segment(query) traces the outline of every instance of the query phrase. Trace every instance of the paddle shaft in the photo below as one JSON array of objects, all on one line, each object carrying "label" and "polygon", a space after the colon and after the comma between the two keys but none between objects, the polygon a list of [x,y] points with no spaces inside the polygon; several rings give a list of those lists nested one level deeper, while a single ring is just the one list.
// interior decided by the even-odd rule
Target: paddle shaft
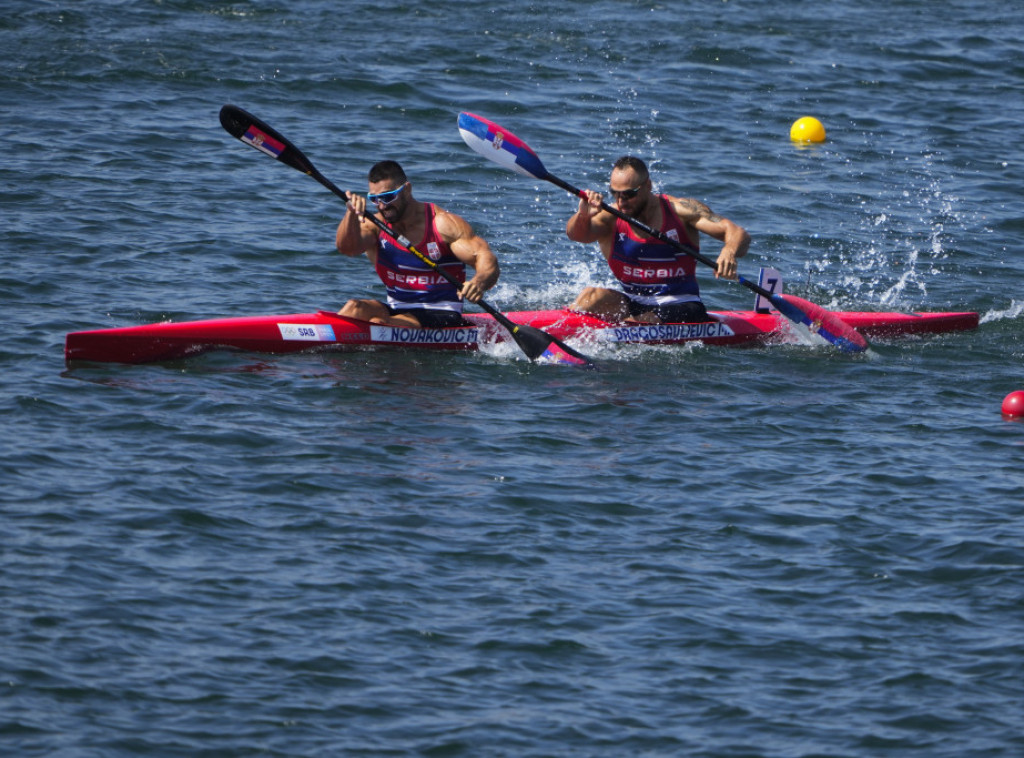
[{"label": "paddle shaft", "polygon": [[[351,197],[318,171],[308,158],[284,136],[251,114],[235,106],[225,105],[220,112],[220,120],[223,127],[236,138],[313,178],[330,191],[348,203]],[[590,367],[595,366],[590,359],[544,331],[527,325],[517,324],[484,300],[480,300],[475,303],[510,333],[516,343],[531,360],[543,357],[566,363]],[[381,219],[371,214],[365,214],[380,230],[394,236],[397,241],[423,262],[460,290],[463,284],[421,252],[403,235],[398,234]]]},{"label": "paddle shaft", "polygon": [[[586,193],[549,172],[536,154],[526,143],[497,124],[470,113],[463,112],[459,116],[459,130],[465,142],[478,153],[513,171],[550,182],[585,200]],[[828,341],[847,352],[867,350],[867,344],[863,337],[837,317],[819,306],[790,295],[774,294],[738,275],[738,282],[771,302],[781,314],[796,324],[808,327]],[[655,238],[669,245],[712,268],[718,268],[715,262],[683,246],[680,242],[602,202],[601,208]]]},{"label": "paddle shaft", "polygon": [[[794,297],[773,293],[741,276],[736,276],[739,283],[770,301],[780,313],[795,324],[809,326],[826,340],[846,351],[855,352],[867,349],[867,343],[862,336],[836,316],[817,305]],[[602,201],[601,208],[648,234],[717,270],[717,264],[706,256],[686,248],[678,241],[609,205]],[[585,200],[587,195],[578,188],[543,169],[543,178]]]},{"label": "paddle shaft", "polygon": [[[398,233],[379,218],[367,212],[366,217],[381,230],[394,236],[397,241],[424,263],[429,266],[449,282],[461,289],[461,283],[454,277],[417,249],[405,236]],[[476,304],[495,319],[505,328],[515,336],[521,327],[481,298]],[[324,176],[310,164],[308,174],[348,203],[349,195]]]},{"label": "paddle shaft", "polygon": [[[461,288],[461,283],[453,276],[416,248],[405,236],[398,233],[379,218],[368,212],[365,216],[381,230],[395,237],[398,242],[412,253],[420,260],[431,268],[456,287]],[[310,164],[308,174],[328,189],[347,202],[349,201],[349,194],[339,188]],[[476,303],[486,312],[497,319],[504,326],[510,330],[518,326],[485,301],[481,300]]]},{"label": "paddle shaft", "polygon": [[[221,109],[220,116],[221,123],[229,133],[265,153],[311,177],[347,203],[350,199],[348,193],[338,187],[318,170],[304,153],[283,135],[253,115],[235,106],[227,105]],[[398,234],[381,219],[367,212],[366,216],[380,229],[390,234],[418,258],[455,286],[461,289],[461,283],[429,258],[416,249],[408,239]],[[481,307],[493,315],[493,310],[485,302],[480,302]],[[250,135],[249,130],[255,128],[259,130],[258,134]]]},{"label": "paddle shaft", "polygon": [[[602,201],[601,208],[647,234],[660,240],[670,245],[710,267],[717,270],[717,263],[700,253],[688,249],[679,242],[660,231],[649,226],[640,220],[626,214]],[[587,195],[580,189],[560,178],[548,172],[545,178],[552,183],[585,200]],[[738,281],[761,296],[771,299],[776,296],[762,287],[746,279],[742,276],[738,276]]]}]

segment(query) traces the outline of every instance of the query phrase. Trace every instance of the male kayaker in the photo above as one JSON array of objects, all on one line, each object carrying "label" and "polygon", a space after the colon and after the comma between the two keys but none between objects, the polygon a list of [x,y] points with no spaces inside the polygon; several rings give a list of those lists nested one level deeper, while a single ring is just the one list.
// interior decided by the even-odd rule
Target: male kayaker
[{"label": "male kayaker", "polygon": [[[623,285],[622,291],[599,287],[586,287],[570,307],[574,310],[591,313],[607,320],[655,323],[708,321],[709,317],[700,297],[695,271],[696,260],[673,246],[640,233],[628,223],[601,209],[602,194],[587,189],[576,213],[568,220],[566,230],[570,240],[586,243],[597,242],[612,271]],[[724,243],[717,260],[716,277],[735,279],[737,275],[737,259],[747,253],[750,235],[737,224],[712,212],[706,205],[696,200],[653,193],[648,167],[640,158],[625,155],[614,164],[610,180],[610,191],[617,209],[676,240],[689,250],[699,253],[699,232],[704,233]]]},{"label": "male kayaker", "polygon": [[[366,254],[387,289],[387,303],[370,299],[350,299],[338,314],[377,323],[432,328],[461,325],[463,300],[477,302],[499,279],[499,265],[487,242],[476,234],[465,220],[432,204],[418,201],[413,197],[411,184],[401,166],[396,161],[386,160],[372,166],[368,175],[369,194],[365,197],[349,192],[346,213],[336,231],[336,248],[347,257]],[[397,237],[405,237],[419,251],[462,283],[460,288],[451,283],[399,243]],[[367,200],[375,204],[378,216],[395,231],[395,236],[382,231],[366,217]],[[466,265],[474,269],[474,276],[466,282]]]}]

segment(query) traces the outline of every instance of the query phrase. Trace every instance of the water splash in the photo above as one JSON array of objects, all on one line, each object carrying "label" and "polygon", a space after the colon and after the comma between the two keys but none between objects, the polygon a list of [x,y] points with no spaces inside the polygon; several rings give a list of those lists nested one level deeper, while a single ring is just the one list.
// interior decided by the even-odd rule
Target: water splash
[{"label": "water splash", "polygon": [[[882,175],[857,173],[858,156],[849,157],[841,163],[843,175],[829,178],[831,185],[854,188],[840,191],[829,188],[828,201],[850,206],[850,224],[840,224],[831,237],[812,236],[823,253],[804,264],[808,281],[821,282],[831,277],[837,280],[835,286],[823,285],[834,298],[834,306],[871,302],[885,308],[915,307],[932,296],[932,286],[944,283],[952,261],[960,254],[954,240],[966,235],[976,220],[971,213],[964,210],[962,198],[944,188],[950,173],[938,152],[925,151],[919,156],[905,156],[885,165]],[[865,193],[865,184],[877,185],[886,184],[871,195]],[[879,155],[864,155],[864,163],[878,163]]]},{"label": "water splash", "polygon": [[986,312],[981,315],[979,321],[982,324],[1007,320],[1013,320],[1019,318],[1024,311],[1024,302],[1020,302],[1013,300],[1008,308],[1001,310],[992,309]]}]

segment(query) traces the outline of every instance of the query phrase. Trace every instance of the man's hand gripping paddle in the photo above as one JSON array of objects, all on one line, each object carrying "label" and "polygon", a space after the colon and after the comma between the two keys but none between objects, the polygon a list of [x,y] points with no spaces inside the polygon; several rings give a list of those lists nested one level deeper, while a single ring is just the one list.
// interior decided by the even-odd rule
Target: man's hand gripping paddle
[{"label": "man's hand gripping paddle", "polygon": [[[521,174],[550,182],[579,197],[585,197],[583,191],[547,171],[537,154],[524,142],[515,135],[497,124],[474,114],[463,112],[458,116],[458,128],[463,139],[472,149],[496,163]],[[789,320],[806,328],[847,353],[865,351],[868,346],[864,337],[834,314],[818,305],[791,295],[775,294],[740,276],[739,283],[766,298]],[[602,208],[647,234],[673,246],[716,270],[718,265],[709,258],[686,249],[677,241],[603,202]]]},{"label": "man's hand gripping paddle", "polygon": [[[241,141],[313,178],[347,203],[348,195],[320,173],[303,153],[285,137],[255,116],[234,105],[224,105],[220,112],[220,122],[227,132]],[[539,329],[514,322],[481,299],[477,304],[507,330],[529,359],[593,368],[594,362],[556,338]],[[382,230],[394,235],[397,240],[420,260],[456,286],[461,286],[454,277],[414,247],[410,241],[403,236],[399,235],[380,219],[368,212],[367,217]]]}]

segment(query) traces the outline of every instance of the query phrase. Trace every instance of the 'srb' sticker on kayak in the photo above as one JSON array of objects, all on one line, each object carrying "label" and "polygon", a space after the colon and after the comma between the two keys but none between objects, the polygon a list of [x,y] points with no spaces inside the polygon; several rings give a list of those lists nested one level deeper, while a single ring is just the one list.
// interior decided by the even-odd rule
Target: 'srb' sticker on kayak
[{"label": "'srb' sticker on kayak", "polygon": [[289,324],[279,323],[278,326],[283,340],[292,341],[331,342],[337,341],[331,325],[311,324]]}]

